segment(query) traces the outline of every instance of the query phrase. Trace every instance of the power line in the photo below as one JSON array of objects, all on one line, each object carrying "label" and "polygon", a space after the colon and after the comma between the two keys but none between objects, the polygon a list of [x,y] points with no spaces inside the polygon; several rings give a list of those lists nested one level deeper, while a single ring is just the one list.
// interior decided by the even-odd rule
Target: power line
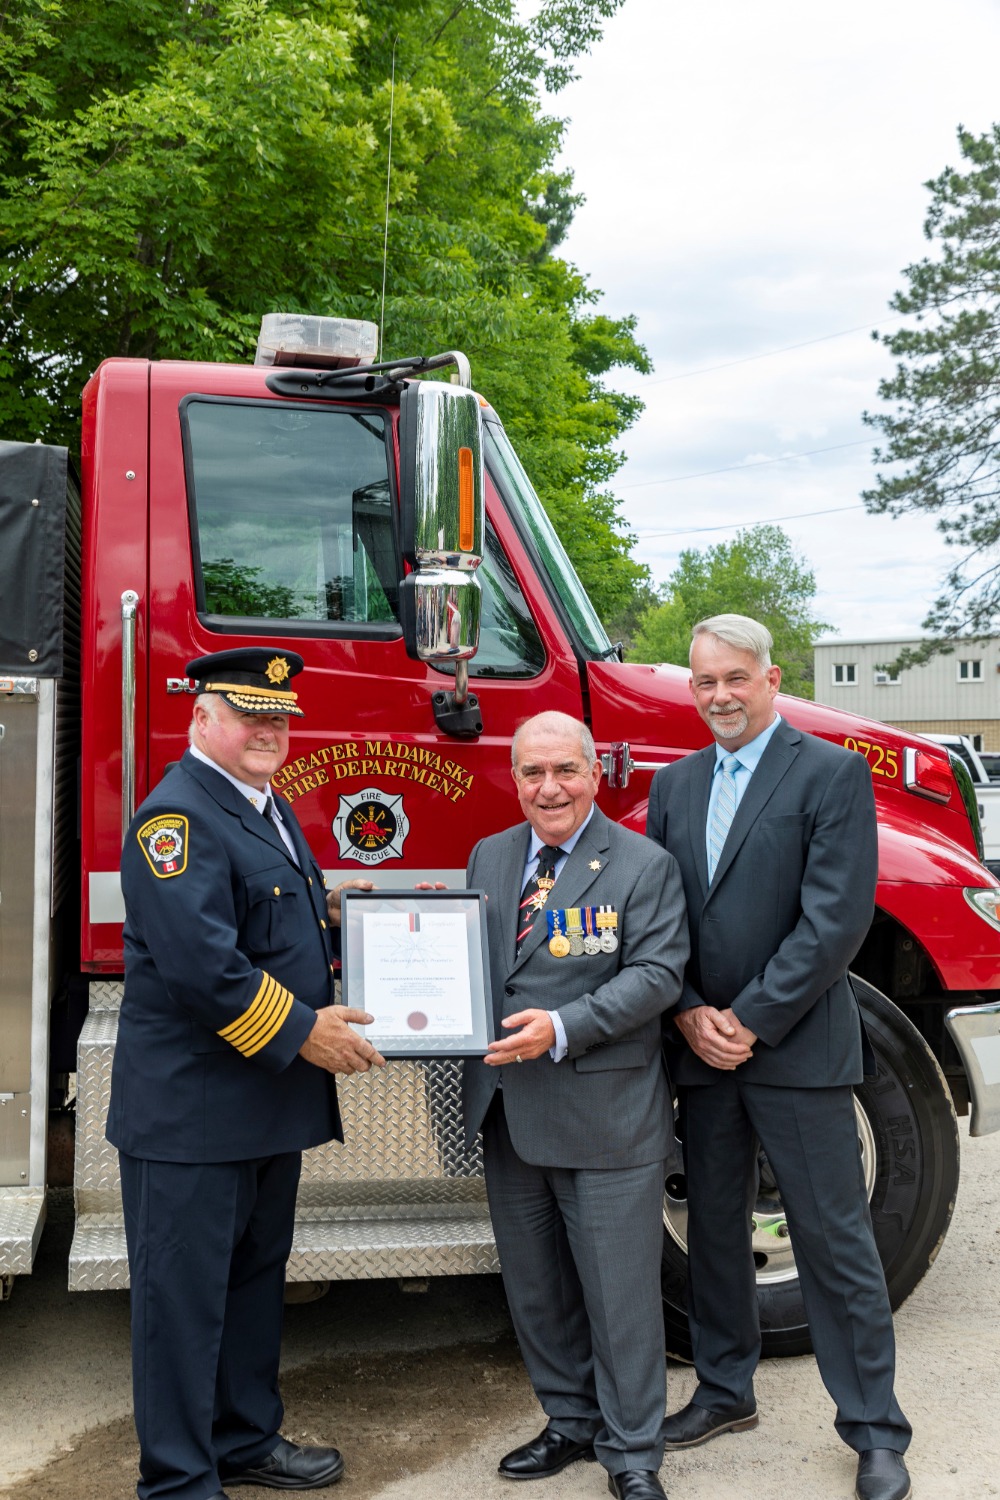
[{"label": "power line", "polygon": [[869,444],[868,438],[814,450],[808,450],[763,460],[753,460],[742,463],[730,465],[708,471],[704,471],[683,475],[617,485],[616,489],[626,489],[678,483],[738,470],[781,463],[799,458],[813,456]]},{"label": "power line", "polygon": [[752,521],[740,521],[721,525],[651,532],[645,531],[637,531],[637,538],[641,541],[663,537],[687,535],[709,532],[723,531],[807,517],[833,514],[862,508],[858,502],[850,505],[763,518]]},{"label": "power line", "polygon": [[876,324],[869,323],[773,349],[741,357],[707,367],[700,367],[644,382],[643,388],[698,376],[723,370],[747,363],[791,352],[823,342],[848,336],[861,332],[877,333],[880,328],[903,321],[903,314],[892,318],[882,319]]}]

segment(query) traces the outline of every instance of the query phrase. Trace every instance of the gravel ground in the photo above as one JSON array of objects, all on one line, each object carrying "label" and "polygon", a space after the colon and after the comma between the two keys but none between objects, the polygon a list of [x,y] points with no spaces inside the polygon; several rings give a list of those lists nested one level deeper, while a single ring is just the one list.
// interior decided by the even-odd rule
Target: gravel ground
[{"label": "gravel ground", "polygon": [[[285,1431],[296,1439],[337,1443],[345,1453],[347,1472],[336,1494],[353,1500],[511,1500],[510,1486],[495,1475],[500,1454],[534,1434],[542,1422],[517,1354],[498,1277],[432,1280],[427,1294],[409,1295],[393,1283],[340,1284],[323,1301],[288,1308],[284,1354]],[[65,1292],[65,1266],[72,1216],[68,1194],[56,1194],[34,1276],[17,1282],[11,1301],[0,1312],[0,1500],[128,1500],[134,1493],[136,1446],[130,1415],[127,1294]],[[915,1496],[953,1500],[1000,1495],[1000,1427],[995,1416],[1000,1338],[1000,1135],[969,1142],[963,1126],[963,1177],[955,1219],[936,1266],[897,1315],[898,1395],[916,1431],[909,1457]],[[854,1459],[832,1431],[832,1408],[811,1358],[766,1362],[757,1376],[760,1428],[667,1459],[660,1474],[672,1500],[738,1500],[763,1493],[804,1500],[853,1495]],[[603,1470],[581,1462],[540,1487],[545,1497],[599,1497],[607,1494]],[[670,1410],[686,1402],[695,1384],[692,1370],[671,1364],[668,1374]],[[233,1488],[234,1500],[261,1494]]]}]

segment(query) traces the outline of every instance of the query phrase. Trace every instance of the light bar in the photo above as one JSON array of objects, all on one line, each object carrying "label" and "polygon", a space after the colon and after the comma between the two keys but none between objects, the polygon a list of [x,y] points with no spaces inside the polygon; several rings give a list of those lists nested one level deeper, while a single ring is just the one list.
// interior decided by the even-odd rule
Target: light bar
[{"label": "light bar", "polygon": [[378,353],[378,329],[376,324],[363,321],[298,314],[269,313],[263,316],[254,365],[298,366],[316,368],[348,368],[374,363]]}]

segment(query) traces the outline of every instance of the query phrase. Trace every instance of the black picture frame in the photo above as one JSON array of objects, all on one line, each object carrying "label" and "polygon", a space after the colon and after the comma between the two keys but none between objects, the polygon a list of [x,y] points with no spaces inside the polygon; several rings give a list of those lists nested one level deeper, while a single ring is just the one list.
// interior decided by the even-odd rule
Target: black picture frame
[{"label": "black picture frame", "polygon": [[447,890],[379,889],[370,891],[345,890],[341,897],[341,927],[342,1003],[378,1015],[378,998],[366,987],[364,917],[369,912],[404,915],[418,921],[422,914],[461,914],[465,919],[471,1006],[471,1030],[463,1035],[437,1034],[416,997],[413,1015],[423,1017],[424,1024],[392,1035],[376,1034],[375,1026],[354,1026],[387,1058],[421,1059],[484,1056],[495,1035],[489,967],[485,892],[474,890]]}]

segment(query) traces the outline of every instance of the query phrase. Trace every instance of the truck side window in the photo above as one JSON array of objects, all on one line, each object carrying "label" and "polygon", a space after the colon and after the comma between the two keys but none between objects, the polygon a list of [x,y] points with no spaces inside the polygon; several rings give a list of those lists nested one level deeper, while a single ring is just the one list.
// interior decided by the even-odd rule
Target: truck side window
[{"label": "truck side window", "polygon": [[[484,595],[479,650],[469,664],[470,677],[511,678],[527,678],[538,674],[545,665],[545,650],[510,563],[491,525],[487,521],[485,554],[477,574]],[[453,675],[454,667],[438,663],[437,669]]]},{"label": "truck side window", "polygon": [[369,624],[398,621],[398,568],[389,477],[386,419],[380,411],[319,410],[286,404],[190,397],[181,408],[199,611],[216,616],[289,621]]}]

